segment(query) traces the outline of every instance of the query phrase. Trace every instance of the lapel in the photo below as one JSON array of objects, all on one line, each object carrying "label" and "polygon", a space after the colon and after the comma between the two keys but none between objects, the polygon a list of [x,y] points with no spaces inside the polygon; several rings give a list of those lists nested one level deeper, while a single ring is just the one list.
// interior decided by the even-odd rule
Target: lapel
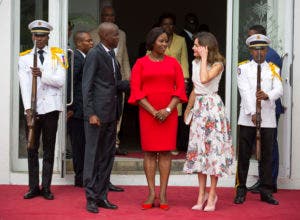
[{"label": "lapel", "polygon": [[[102,61],[108,65],[110,69],[109,74],[112,74],[115,82],[116,85],[117,83],[118,78],[119,80],[119,75],[120,75],[119,71],[116,71],[116,74],[114,71],[113,63],[111,55],[108,53],[102,45],[101,43],[98,44],[100,52],[102,55],[103,53],[103,58],[106,60]],[[117,60],[116,61],[118,65],[118,70],[120,67]]]}]

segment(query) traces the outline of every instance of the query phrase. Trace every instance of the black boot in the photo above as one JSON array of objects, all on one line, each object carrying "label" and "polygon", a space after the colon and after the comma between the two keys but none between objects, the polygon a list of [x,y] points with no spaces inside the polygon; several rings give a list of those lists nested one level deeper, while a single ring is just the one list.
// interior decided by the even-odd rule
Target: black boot
[{"label": "black boot", "polygon": [[247,190],[245,189],[247,188],[238,187],[236,191],[236,195],[234,201],[235,204],[241,204],[245,201],[246,197]]}]

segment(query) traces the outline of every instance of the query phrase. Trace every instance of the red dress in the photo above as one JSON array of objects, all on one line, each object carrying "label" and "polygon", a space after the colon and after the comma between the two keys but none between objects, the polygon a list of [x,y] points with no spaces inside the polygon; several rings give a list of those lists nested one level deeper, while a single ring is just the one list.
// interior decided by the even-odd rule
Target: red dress
[{"label": "red dress", "polygon": [[[187,100],[185,89],[183,74],[181,67],[177,60],[175,58],[165,55],[162,61],[157,62],[150,60],[148,54],[142,58],[138,59],[132,69],[130,85],[131,91],[128,102],[131,104],[137,104],[140,99],[146,98],[151,105],[157,110],[165,108],[168,106],[173,96],[177,96],[181,102],[186,102]],[[139,108],[140,131],[142,150],[145,151],[168,151],[176,149],[176,140],[178,119],[177,108],[174,108],[172,112],[164,122],[160,122],[155,118],[141,106]]]}]

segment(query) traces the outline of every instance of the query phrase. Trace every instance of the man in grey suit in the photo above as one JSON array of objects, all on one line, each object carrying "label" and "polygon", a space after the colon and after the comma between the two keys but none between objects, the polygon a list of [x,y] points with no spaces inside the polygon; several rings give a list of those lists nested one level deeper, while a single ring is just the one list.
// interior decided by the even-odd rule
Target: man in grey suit
[{"label": "man in grey suit", "polygon": [[113,209],[119,208],[107,200],[107,195],[109,188],[109,180],[114,160],[115,154],[116,129],[117,121],[122,111],[122,92],[129,90],[129,81],[126,80],[122,81],[119,64],[115,57],[113,49],[118,46],[119,36],[118,26],[112,23],[106,22],[102,22],[99,27],[100,43],[90,50],[86,57],[83,72],[82,87],[85,124],[86,143],[85,150],[84,173],[84,184],[86,193],[87,203],[86,210],[93,213],[98,213],[98,207]]}]

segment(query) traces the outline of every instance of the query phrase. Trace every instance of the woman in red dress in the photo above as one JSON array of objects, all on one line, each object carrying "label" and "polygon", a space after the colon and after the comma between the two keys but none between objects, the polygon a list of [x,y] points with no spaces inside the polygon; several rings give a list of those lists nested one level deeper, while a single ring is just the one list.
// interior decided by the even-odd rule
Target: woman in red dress
[{"label": "woman in red dress", "polygon": [[149,189],[149,194],[147,199],[142,205],[142,209],[147,209],[152,208],[156,198],[155,191],[155,174],[158,165],[160,176],[160,209],[169,209],[166,192],[171,165],[171,156],[170,151],[175,150],[176,146],[177,120],[177,111],[176,107],[179,102],[186,102],[187,98],[185,92],[184,79],[182,70],[180,65],[176,59],[164,54],[168,44],[168,39],[167,35],[161,27],[155,27],[147,34],[146,45],[150,53],[137,60],[132,69],[131,82],[131,93],[128,102],[131,104],[135,104],[139,105],[139,114],[142,151],[144,151],[144,167]]}]

